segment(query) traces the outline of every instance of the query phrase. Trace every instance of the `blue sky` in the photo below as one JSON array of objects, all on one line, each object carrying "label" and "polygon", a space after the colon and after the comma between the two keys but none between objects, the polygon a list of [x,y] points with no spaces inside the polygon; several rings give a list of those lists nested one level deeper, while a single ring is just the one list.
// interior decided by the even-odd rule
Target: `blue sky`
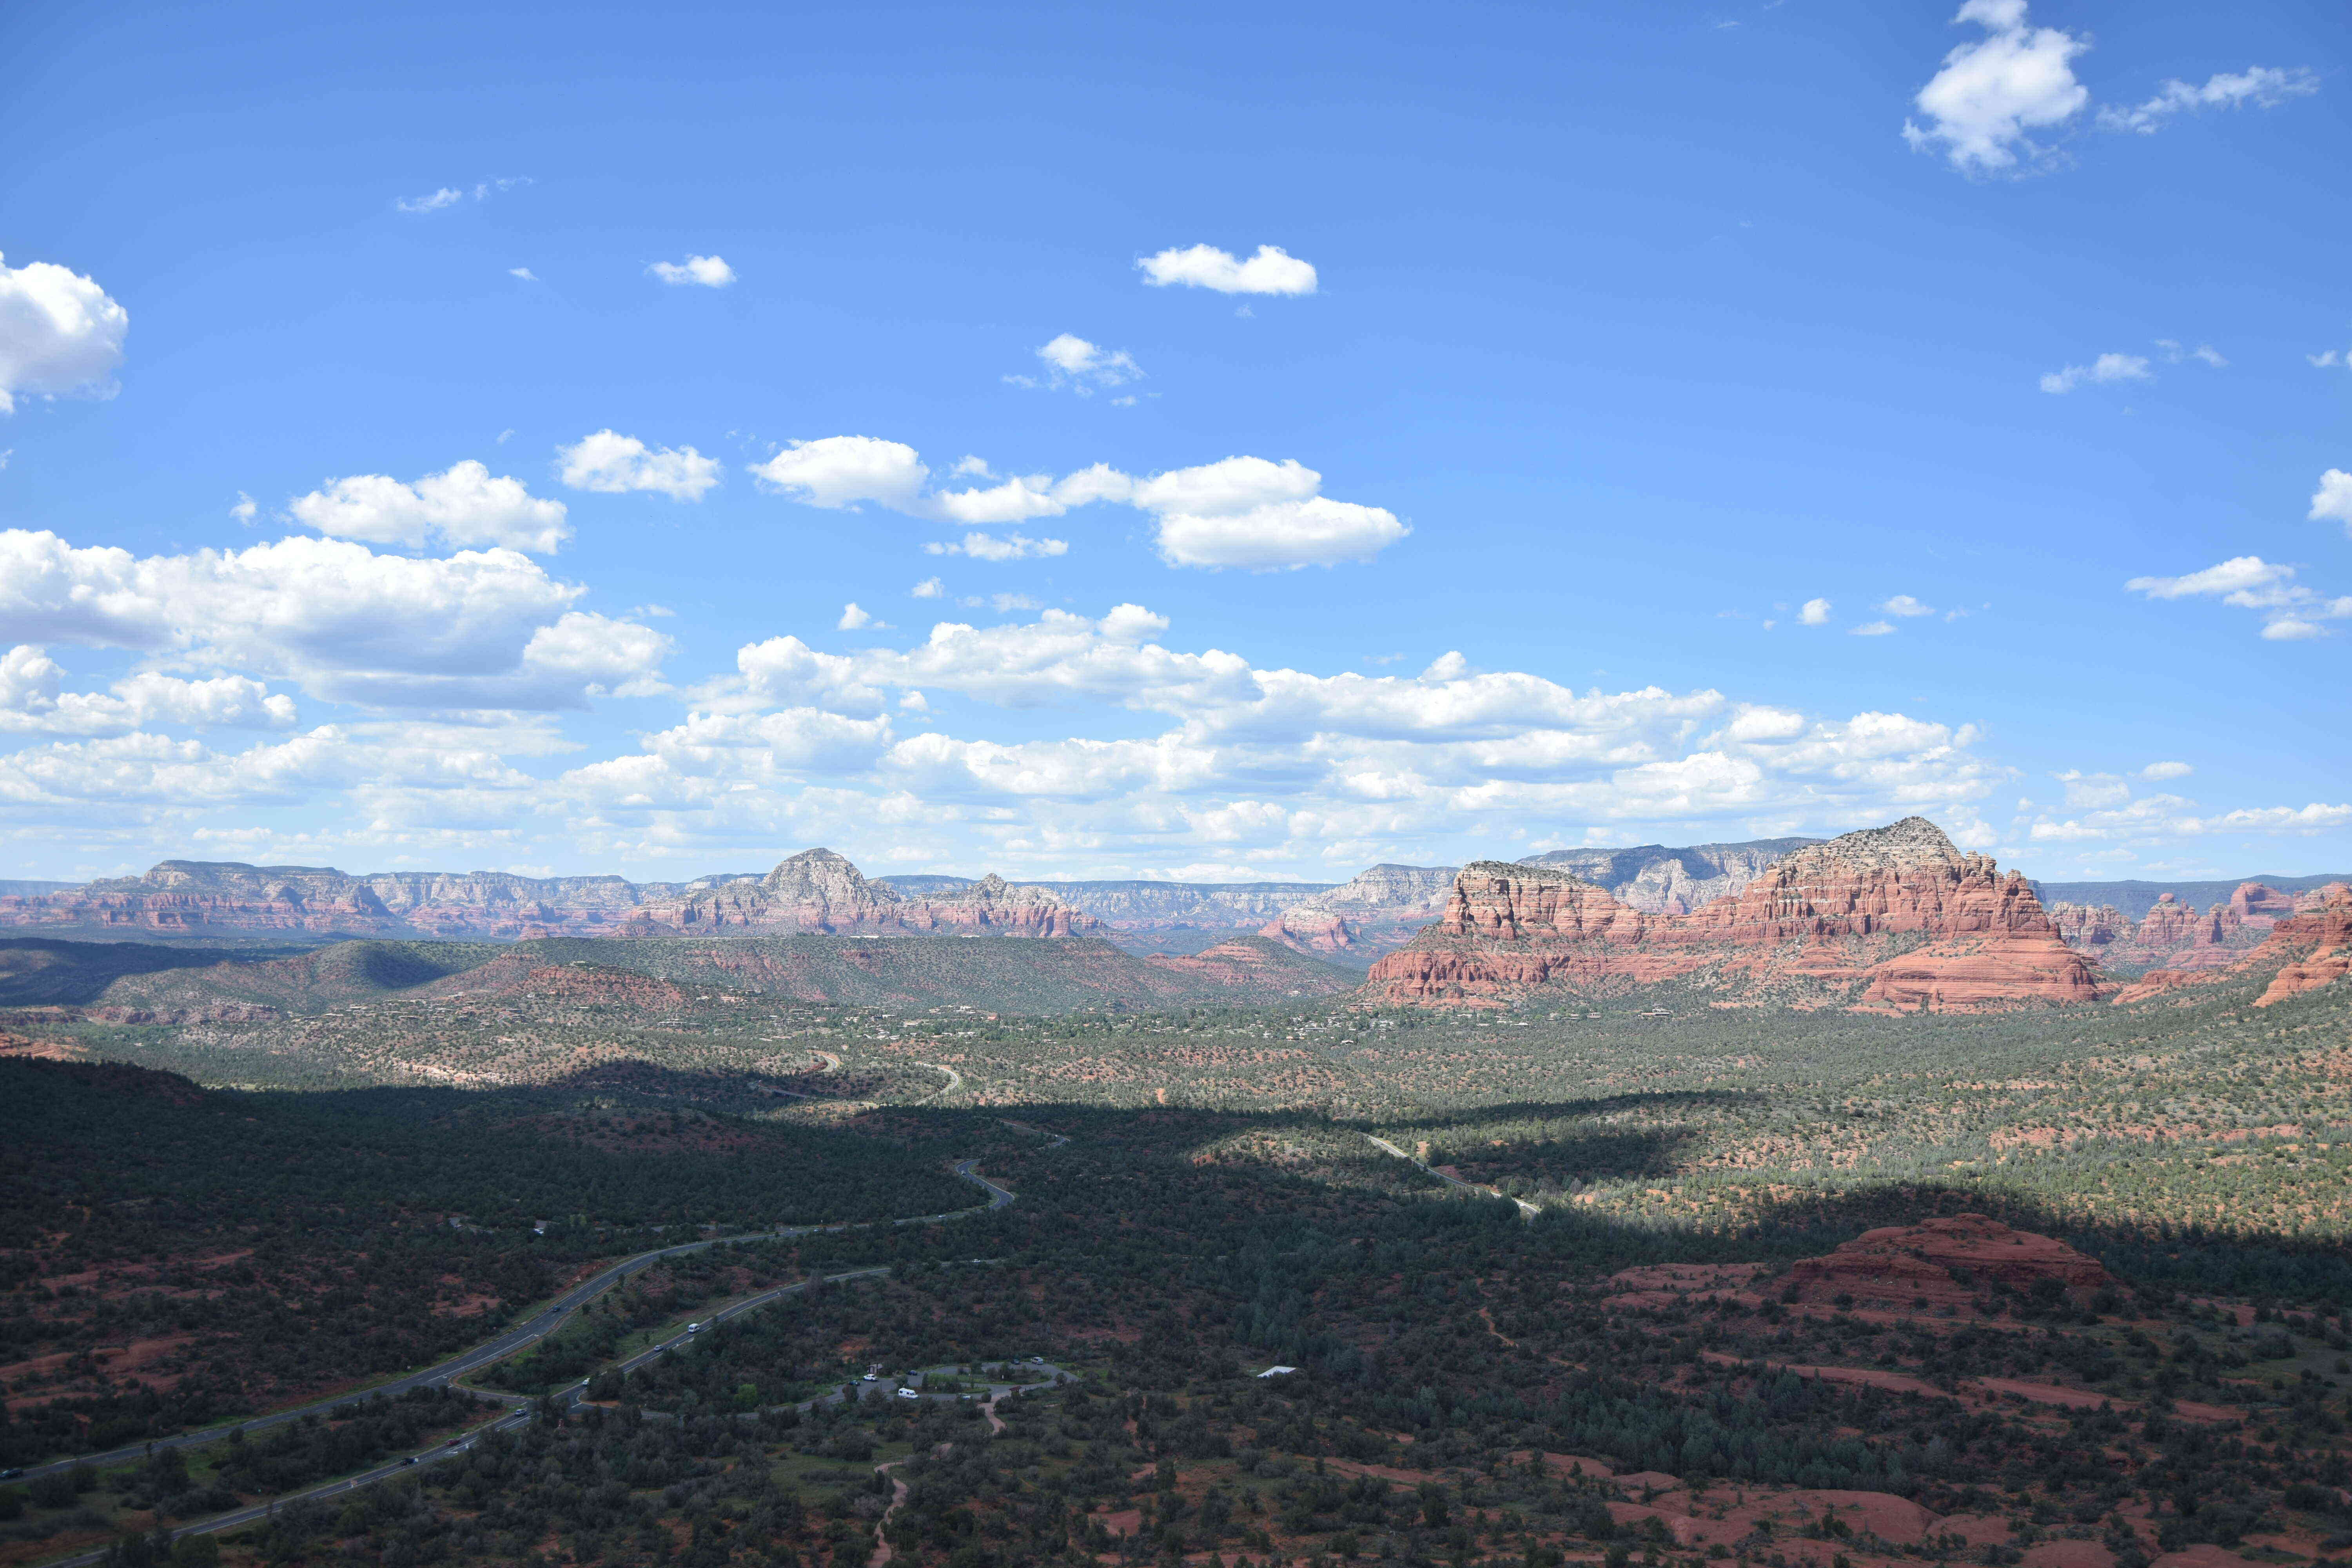
[{"label": "blue sky", "polygon": [[1561,846],[1835,832],[1914,812],[2046,879],[2352,868],[2345,651],[2352,636],[2352,327],[2340,171],[2352,165],[2339,8],[2034,4],[1390,7],[152,7],[35,2],[0,21],[0,798],[13,876],[88,877],[172,857],[690,877],[826,842],[875,871],[1337,879],[1379,858],[1434,864]]}]

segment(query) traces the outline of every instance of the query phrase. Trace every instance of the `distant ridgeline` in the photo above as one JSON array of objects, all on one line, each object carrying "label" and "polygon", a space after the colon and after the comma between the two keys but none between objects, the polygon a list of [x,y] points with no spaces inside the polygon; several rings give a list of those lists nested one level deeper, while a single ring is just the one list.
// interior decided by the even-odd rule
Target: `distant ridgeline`
[{"label": "distant ridgeline", "polygon": [[[2327,975],[2341,885],[2292,878],[2239,884],[2208,908],[2166,890],[2133,920],[2112,903],[2045,902],[2035,885],[1915,817],[1834,838],[1564,850],[1462,868],[1375,865],[1345,883],[1013,882],[927,875],[871,879],[829,848],[801,851],[764,873],[721,873],[682,883],[633,883],[618,877],[530,878],[499,872],[348,874],[330,868],[168,860],[142,876],[0,897],[0,928],[20,935],[173,945],[179,957],[47,958],[20,942],[0,963],[0,988],[30,1002],[110,1008],[125,1023],[228,1019],[242,1006],[283,1010],[288,1000],[216,973],[187,997],[188,947],[320,945],[348,939],[509,943],[589,938],[613,944],[559,961],[648,976],[839,1001],[915,1002],[971,987],[961,1000],[1031,1012],[1099,1005],[1150,1006],[1212,996],[1263,1001],[1333,994],[1368,967],[1367,1005],[1508,1006],[1548,991],[1595,999],[1662,985],[1705,993],[1711,1002],[1944,1011],[2141,998],[2153,973]],[[654,952],[661,942],[690,938],[1011,938],[1029,954],[858,953],[824,943],[686,959],[691,977]],[[537,974],[551,959],[544,950],[505,967]],[[501,974],[488,947],[459,967]]]}]

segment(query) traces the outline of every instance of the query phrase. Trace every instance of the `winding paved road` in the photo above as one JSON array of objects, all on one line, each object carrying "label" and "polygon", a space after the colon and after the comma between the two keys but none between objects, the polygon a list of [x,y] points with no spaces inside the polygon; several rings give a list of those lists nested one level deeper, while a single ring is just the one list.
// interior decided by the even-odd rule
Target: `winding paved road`
[{"label": "winding paved road", "polygon": [[[778,1237],[802,1237],[841,1229],[867,1229],[875,1225],[932,1225],[1003,1207],[1013,1201],[1013,1194],[980,1173],[978,1158],[955,1163],[955,1174],[988,1193],[988,1204],[975,1208],[952,1208],[947,1213],[921,1213],[897,1220],[843,1220],[834,1225],[785,1225],[740,1237],[715,1237],[709,1241],[684,1241],[678,1246],[662,1246],[601,1269],[562,1293],[528,1321],[442,1363],[364,1389],[238,1422],[157,1438],[100,1453],[89,1453],[24,1470],[24,1482],[85,1464],[94,1468],[140,1460],[159,1448],[181,1448],[219,1442],[232,1432],[260,1432],[376,1394],[404,1394],[409,1389],[441,1387],[543,1340],[579,1314],[579,1310],[633,1274],[681,1253],[698,1253],[716,1246],[735,1246],[742,1241],[771,1241]],[[796,1286],[782,1286],[719,1311],[710,1321],[719,1321],[808,1287],[806,1280]],[[307,1495],[321,1495],[351,1486],[362,1486],[405,1468],[400,1461],[350,1481],[337,1481]],[[189,1527],[187,1531],[220,1531],[264,1515],[251,1510]],[[686,1335],[678,1335],[623,1363],[625,1372],[685,1342]],[[505,1399],[520,1408],[530,1402],[514,1394],[495,1394],[468,1388],[485,1399]],[[886,1269],[856,1269],[848,1274],[830,1274],[829,1279],[856,1279],[860,1274],[877,1274]],[[92,1560],[77,1558],[71,1563]]]}]

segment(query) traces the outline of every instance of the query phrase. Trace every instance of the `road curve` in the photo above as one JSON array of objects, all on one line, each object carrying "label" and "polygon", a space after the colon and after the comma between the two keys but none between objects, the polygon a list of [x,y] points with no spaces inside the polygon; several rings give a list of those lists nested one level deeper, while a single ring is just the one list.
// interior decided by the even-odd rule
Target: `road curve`
[{"label": "road curve", "polygon": [[[953,1165],[952,1173],[982,1188],[990,1196],[984,1207],[879,1221],[778,1227],[774,1230],[677,1245],[639,1254],[610,1266],[568,1289],[533,1317],[448,1360],[375,1386],[234,1423],[129,1445],[109,1452],[74,1457],[27,1468],[19,1479],[28,1480],[83,1465],[99,1468],[130,1462],[163,1448],[201,1445],[224,1439],[232,1432],[254,1433],[377,1394],[393,1395],[419,1387],[441,1385],[514,1354],[565,1326],[583,1307],[615,1284],[665,1258],[719,1247],[794,1236],[896,1225],[929,1224],[1001,1208],[1015,1201],[1013,1194],[977,1173],[978,1159],[967,1159]],[[800,1287],[788,1287],[758,1299],[761,1302]]]},{"label": "road curve", "polygon": [[[1382,1151],[1406,1162],[1455,1188],[1489,1197],[1506,1196],[1491,1186],[1471,1183],[1433,1167],[1385,1139],[1367,1132],[1361,1135]],[[1514,1197],[1509,1200],[1517,1206],[1523,1219],[1534,1219],[1540,1212],[1539,1206]]]}]

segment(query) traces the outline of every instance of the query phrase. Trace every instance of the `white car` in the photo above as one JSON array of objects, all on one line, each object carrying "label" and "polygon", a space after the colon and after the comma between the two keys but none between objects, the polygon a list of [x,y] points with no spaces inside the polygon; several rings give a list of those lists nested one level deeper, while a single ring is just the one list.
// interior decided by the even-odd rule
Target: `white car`
[{"label": "white car", "polygon": [[917,1390],[907,1387],[901,1387],[896,1391],[897,1397],[904,1399],[919,1401],[922,1396]]},{"label": "white car", "polygon": [[862,1381],[871,1383],[878,1380],[878,1373],[869,1372],[863,1375]]}]

